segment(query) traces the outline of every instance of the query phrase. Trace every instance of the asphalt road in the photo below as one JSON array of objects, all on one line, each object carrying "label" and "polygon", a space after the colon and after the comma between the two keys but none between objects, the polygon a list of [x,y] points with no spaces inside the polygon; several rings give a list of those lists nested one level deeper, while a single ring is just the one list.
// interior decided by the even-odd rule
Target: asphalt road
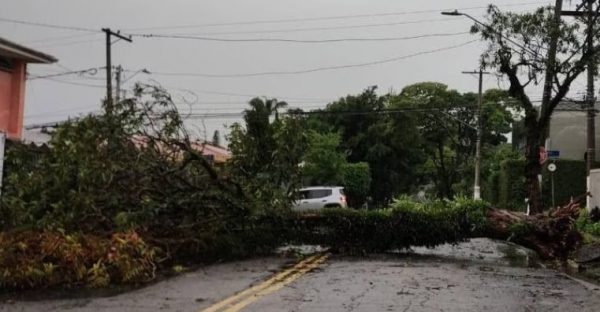
[{"label": "asphalt road", "polygon": [[277,257],[214,265],[134,291],[110,297],[31,301],[6,301],[0,305],[0,311],[243,311],[490,311],[600,311],[600,291],[598,287],[552,270],[531,266],[535,264],[534,257],[525,250],[502,243],[479,239],[456,246],[444,246],[434,249],[417,249],[412,252],[362,257],[316,255],[294,266],[290,260]]}]

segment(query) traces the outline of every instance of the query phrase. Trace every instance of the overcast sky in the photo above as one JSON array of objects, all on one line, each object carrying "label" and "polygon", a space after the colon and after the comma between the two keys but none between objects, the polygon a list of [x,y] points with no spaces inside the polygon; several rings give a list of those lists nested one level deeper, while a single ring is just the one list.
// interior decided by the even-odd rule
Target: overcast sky
[{"label": "overcast sky", "polygon": [[[310,108],[323,107],[330,101],[346,95],[359,93],[368,86],[377,85],[382,93],[422,81],[438,81],[462,92],[476,91],[477,81],[475,76],[461,74],[461,70],[476,70],[484,43],[475,42],[454,48],[376,65],[310,72],[301,74],[240,77],[204,77],[178,75],[183,74],[235,75],[252,73],[300,71],[326,67],[375,62],[463,44],[478,38],[467,33],[472,23],[467,18],[442,16],[439,11],[456,8],[480,18],[486,10],[482,7],[491,2],[507,10],[525,11],[554,1],[422,0],[418,1],[375,0],[171,0],[167,1],[149,0],[0,0],[3,9],[0,17],[42,23],[97,29],[107,27],[129,33],[192,35],[219,38],[239,39],[278,38],[305,40],[352,38],[406,37],[435,34],[439,36],[407,40],[364,42],[293,43],[287,42],[215,42],[195,40],[134,37],[133,43],[119,42],[113,45],[113,64],[123,66],[127,71],[124,78],[128,79],[138,70],[147,69],[151,75],[140,73],[126,82],[127,88],[137,81],[160,83],[179,97],[183,96],[195,102],[193,113],[241,112],[250,96],[274,96],[289,103],[293,107]],[[58,57],[60,63],[52,65],[33,65],[28,68],[31,76],[105,66],[105,40],[102,33],[90,33],[25,25],[0,21],[0,36]],[[54,81],[46,79],[30,80],[27,87],[25,124],[51,122],[99,109],[104,92],[104,70],[95,74],[56,77]],[[231,119],[193,120],[190,125],[207,130],[209,138],[214,130],[236,121]],[[484,89],[503,86],[494,76],[487,76],[484,82]],[[530,94],[534,98],[542,95]]]}]

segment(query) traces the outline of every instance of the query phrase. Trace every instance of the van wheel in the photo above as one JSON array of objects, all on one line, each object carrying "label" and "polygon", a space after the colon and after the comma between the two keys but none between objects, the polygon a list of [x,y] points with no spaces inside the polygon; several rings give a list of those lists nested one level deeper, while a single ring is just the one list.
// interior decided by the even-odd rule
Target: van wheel
[{"label": "van wheel", "polygon": [[323,208],[341,208],[341,205],[337,204],[328,204]]}]

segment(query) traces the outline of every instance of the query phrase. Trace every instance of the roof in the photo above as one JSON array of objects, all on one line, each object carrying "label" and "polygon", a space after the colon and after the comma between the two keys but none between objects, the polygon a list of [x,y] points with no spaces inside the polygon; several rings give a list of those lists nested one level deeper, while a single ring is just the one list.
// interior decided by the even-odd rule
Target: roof
[{"label": "roof", "polygon": [[203,155],[208,156],[212,156],[215,162],[223,163],[228,161],[232,157],[231,152],[227,149],[223,147],[212,144],[208,142],[199,141],[192,143],[192,147],[193,147],[197,150],[201,151]]},{"label": "roof", "polygon": [[18,44],[0,37],[0,56],[22,60],[29,63],[45,63],[45,64],[58,62],[56,58],[52,56]]},{"label": "roof", "polygon": [[[228,161],[231,157],[231,152],[227,149],[223,147],[214,145],[208,142],[199,140],[197,141],[191,142],[191,148],[205,156],[209,156],[216,163],[224,163]],[[147,137],[140,135],[134,135],[131,140],[137,147],[142,147],[146,146],[150,139]],[[158,148],[164,152],[180,150],[176,147],[169,147],[165,145],[159,144]],[[177,157],[182,156],[176,152]]]}]

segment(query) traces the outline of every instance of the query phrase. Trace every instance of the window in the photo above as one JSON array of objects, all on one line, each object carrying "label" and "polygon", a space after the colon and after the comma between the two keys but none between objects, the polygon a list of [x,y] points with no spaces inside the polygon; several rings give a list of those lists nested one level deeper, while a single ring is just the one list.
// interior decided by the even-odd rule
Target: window
[{"label": "window", "polygon": [[12,60],[4,57],[0,56],[0,70],[5,71],[11,71],[14,69],[14,65]]},{"label": "window", "polygon": [[327,197],[332,195],[332,190],[330,189],[319,189],[315,190],[311,190],[305,191],[302,193],[307,192],[306,199],[314,199]]}]

